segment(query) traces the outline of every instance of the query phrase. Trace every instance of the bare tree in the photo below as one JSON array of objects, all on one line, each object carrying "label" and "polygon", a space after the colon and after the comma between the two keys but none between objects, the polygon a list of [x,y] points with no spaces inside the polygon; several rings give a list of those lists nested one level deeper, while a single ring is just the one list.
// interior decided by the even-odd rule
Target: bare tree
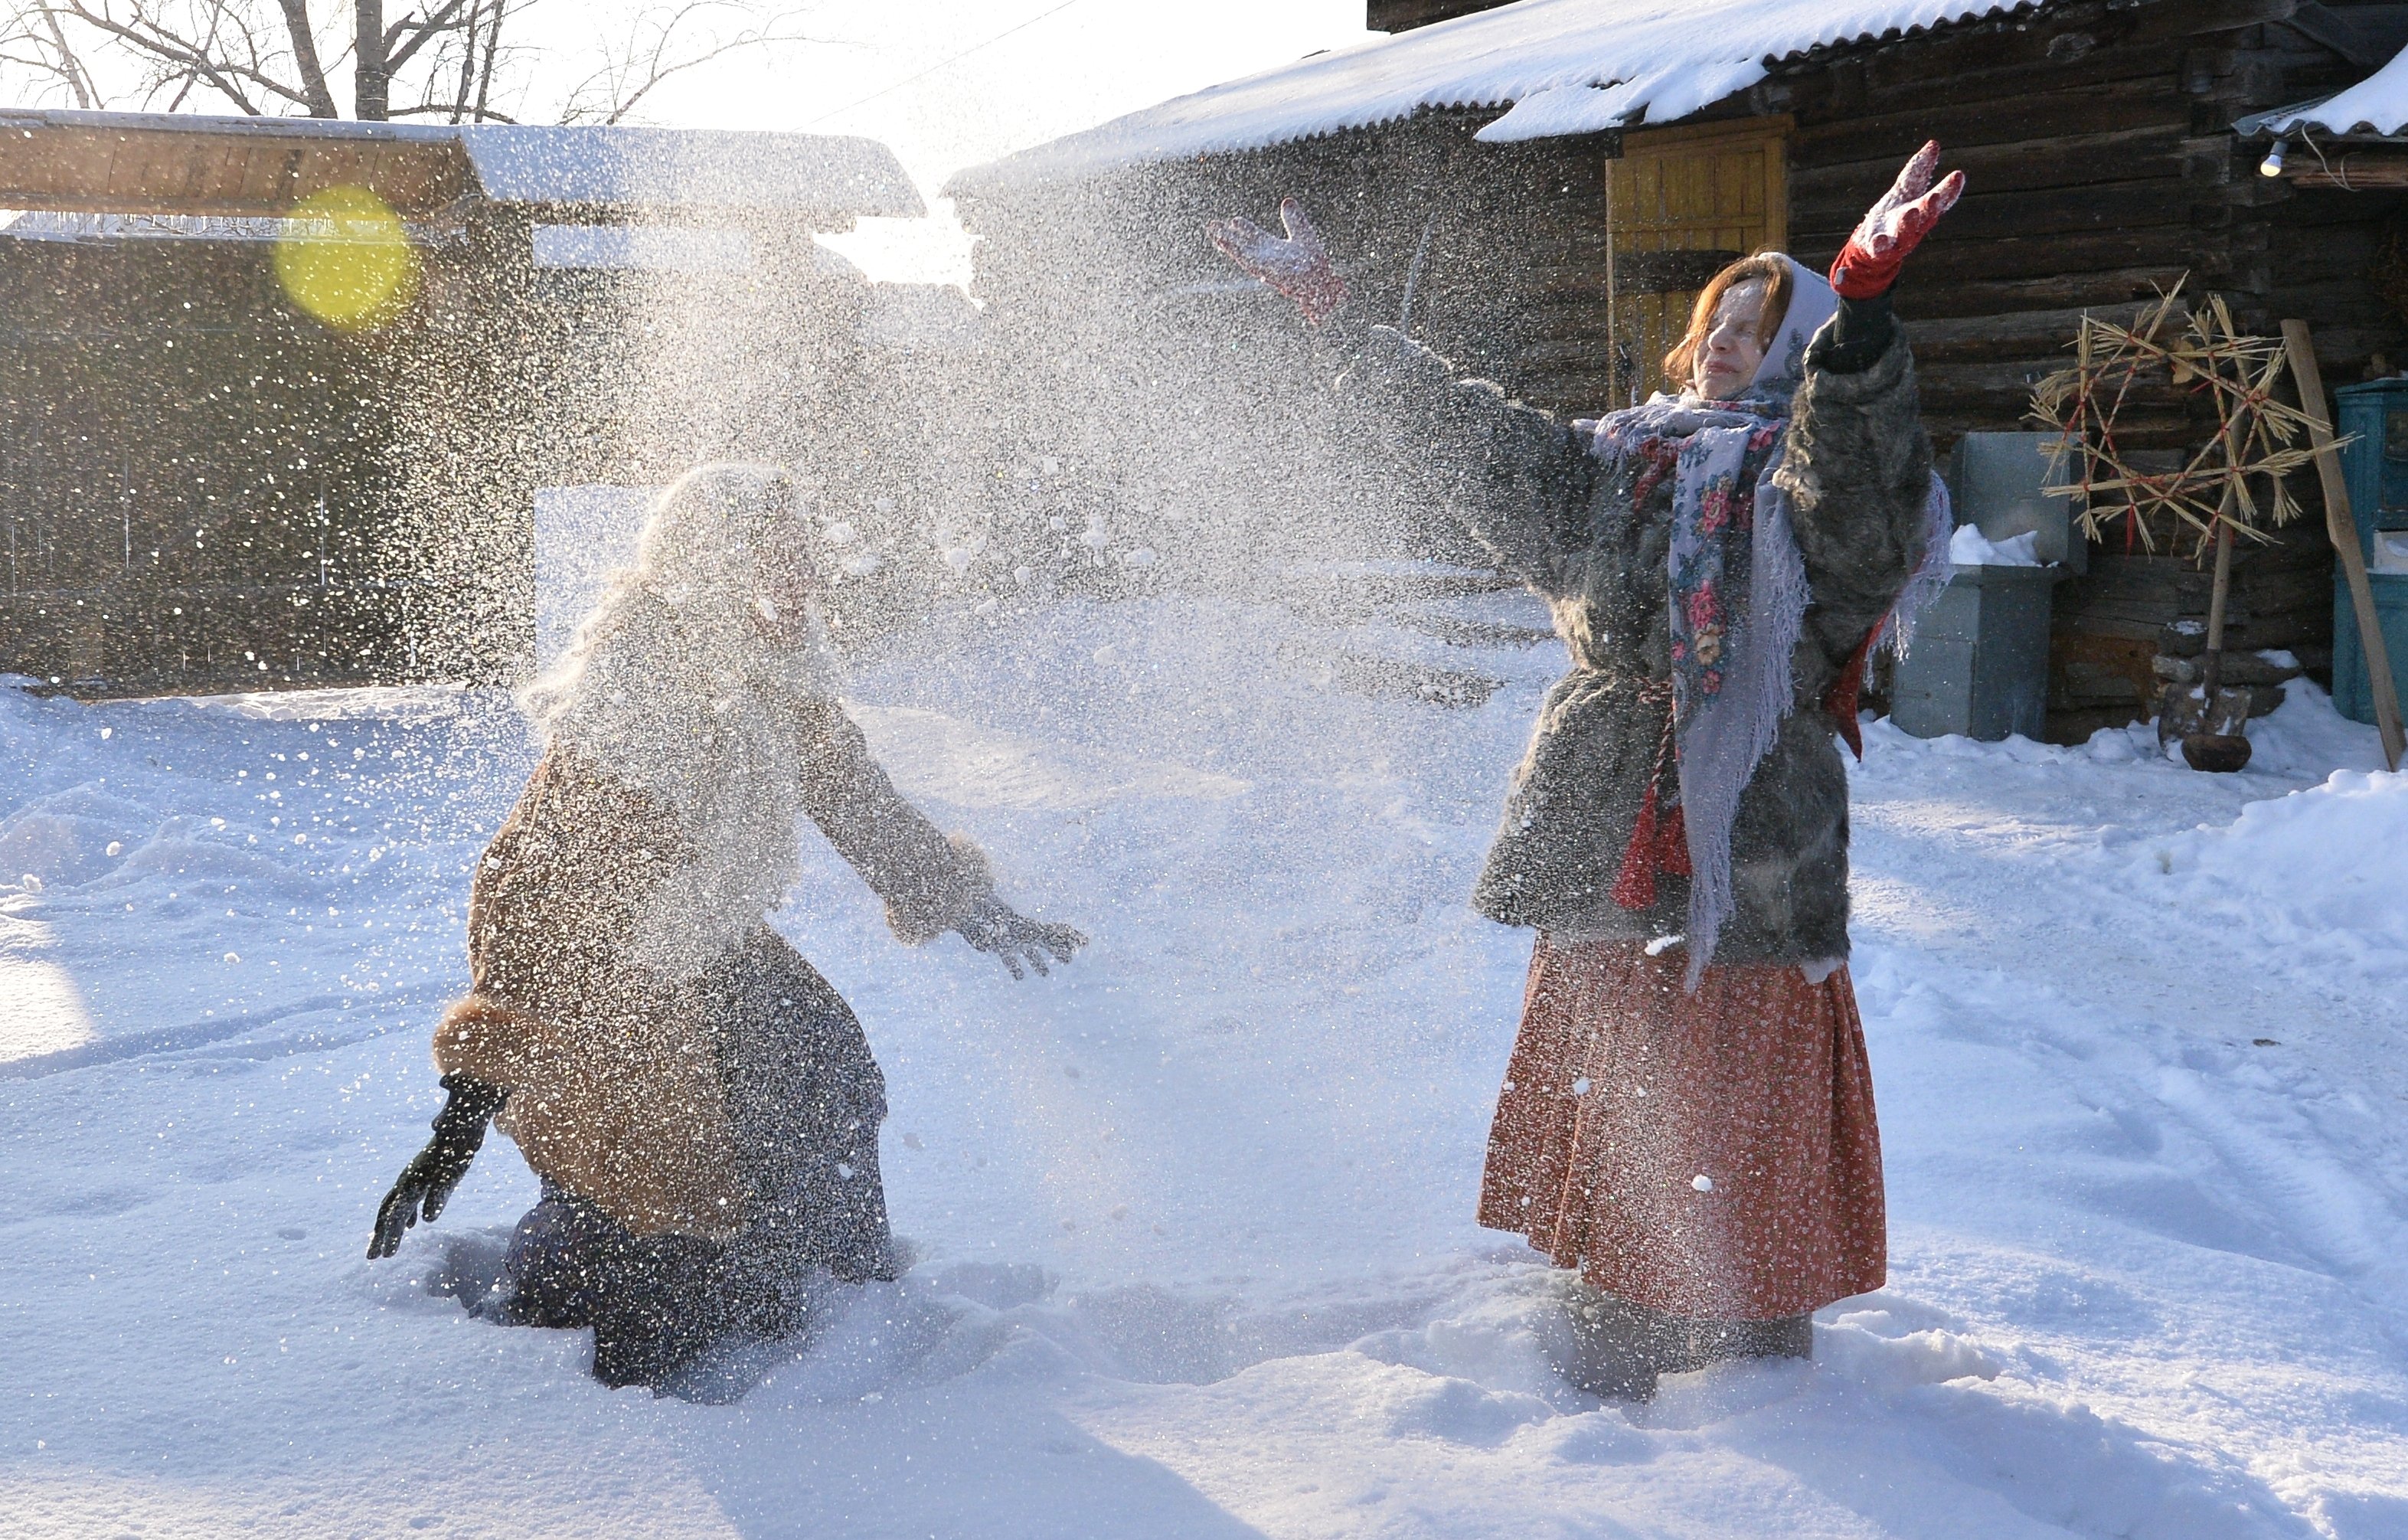
[{"label": "bare tree", "polygon": [[[733,0],[682,0],[647,9],[631,20],[623,39],[605,50],[603,63],[570,93],[560,117],[563,122],[620,123],[651,93],[668,79],[731,53],[781,43],[812,40],[787,30],[792,15],[783,13],[764,20],[755,17],[754,7]],[[733,31],[721,33],[710,28],[711,22],[731,19],[737,22]]]},{"label": "bare tree", "polygon": [[[431,118],[455,122],[511,122],[500,104],[521,81],[530,51],[509,24],[541,0],[425,0],[388,21],[386,0],[0,0],[0,68],[14,68],[81,108],[126,106],[174,110],[219,103],[248,115],[343,116],[329,76],[348,62],[352,73],[352,115],[365,120]],[[734,51],[803,38],[786,26],[786,12],[765,19],[744,0],[673,0],[638,12],[616,45],[606,44],[601,64],[568,94],[561,121],[619,123],[663,80]]]}]

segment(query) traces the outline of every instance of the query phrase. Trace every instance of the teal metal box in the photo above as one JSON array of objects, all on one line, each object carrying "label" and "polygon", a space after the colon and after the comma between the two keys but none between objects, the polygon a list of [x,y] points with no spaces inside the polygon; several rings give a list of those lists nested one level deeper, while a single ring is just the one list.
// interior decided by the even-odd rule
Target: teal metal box
[{"label": "teal metal box", "polygon": [[[2366,558],[2378,622],[2396,678],[2408,661],[2408,570],[2399,570],[2401,540],[2380,539],[2385,531],[2408,531],[2408,379],[2389,379],[2337,389],[2338,433],[2350,439],[2341,453],[2361,555]],[[2368,668],[2345,573],[2337,566],[2334,580],[2333,704],[2345,716],[2369,725],[2376,721]]]}]

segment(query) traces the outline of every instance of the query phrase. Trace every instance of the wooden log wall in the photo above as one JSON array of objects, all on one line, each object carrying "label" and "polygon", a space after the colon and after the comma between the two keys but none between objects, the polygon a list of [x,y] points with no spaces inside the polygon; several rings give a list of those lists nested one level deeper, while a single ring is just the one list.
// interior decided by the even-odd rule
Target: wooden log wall
[{"label": "wooden log wall", "polygon": [[[2289,14],[2289,0],[2197,0],[2184,5],[2067,4],[2028,22],[1982,23],[1911,44],[1789,66],[1757,91],[1762,106],[1792,111],[1792,239],[1802,261],[1828,260],[1865,205],[1921,140],[1935,137],[1968,175],[1971,191],[1917,257],[1899,295],[1900,313],[1914,322],[1928,421],[1941,441],[1971,427],[2011,427],[2030,382],[2060,364],[2079,313],[2142,302],[2187,274],[2191,293],[2224,292],[2252,329],[2297,313],[2315,326],[2327,370],[2349,380],[2401,331],[2357,281],[2386,205],[2304,194],[2254,173],[2258,149],[2236,143],[2229,125],[2246,112],[2349,83],[2354,66],[2269,18]],[[2174,450],[2197,441],[2201,423],[2196,399],[2169,390],[2127,412],[2138,444]]]},{"label": "wooden log wall", "polygon": [[[657,485],[696,460],[738,456],[804,463],[814,451],[842,450],[813,468],[828,483],[870,453],[855,428],[902,415],[896,401],[861,391],[855,331],[867,283],[831,267],[807,231],[778,223],[752,231],[755,271],[697,276],[535,267],[531,211],[484,209],[458,237],[427,245],[415,303],[375,334],[342,335],[296,311],[280,288],[265,243],[175,240],[51,242],[0,237],[0,670],[88,696],[516,677],[533,658],[533,493],[541,486],[594,482]],[[705,330],[717,318],[743,334],[666,338],[671,323]],[[681,304],[681,289],[713,285],[712,303]],[[679,370],[661,367],[674,341],[686,344]]]},{"label": "wooden log wall", "polygon": [[1509,0],[1366,0],[1366,26],[1374,31],[1398,32],[1496,7]]},{"label": "wooden log wall", "polygon": [[373,360],[292,309],[276,286],[265,246],[129,241],[109,245],[12,239],[0,243],[0,312],[11,317],[0,379],[0,669],[85,693],[128,693],[200,682],[220,689],[355,680],[394,669],[394,636],[374,557],[389,429],[377,409]]},{"label": "wooden log wall", "polygon": [[[2079,0],[2028,19],[1984,23],[1887,49],[1839,53],[1786,66],[1753,94],[1753,107],[1792,112],[1792,240],[1802,261],[1827,260],[1906,153],[1934,137],[1971,181],[1970,194],[1917,256],[1898,296],[1916,344],[1927,421],[1942,448],[1965,430],[2015,430],[2032,383],[2065,362],[2065,349],[2083,312],[2126,314],[2181,279],[2191,295],[2224,294],[2244,330],[2272,335],[2287,316],[2310,322],[2328,379],[2348,381],[2401,356],[2408,331],[2363,281],[2378,229],[2400,204],[2396,195],[2300,190],[2255,172],[2263,146],[2237,142],[2229,125],[2247,113],[2348,85],[2366,71],[2290,24],[2291,0],[2212,0],[2132,7]],[[2051,735],[2066,739],[2146,712],[2162,626],[2206,612],[2205,580],[2193,561],[2157,555],[2114,537],[2094,549],[2092,573],[2059,591],[2052,661]],[[2320,677],[2330,662],[2330,555],[2312,518],[2239,559],[2235,600],[2242,646],[2289,649]],[[2125,446],[2169,468],[2212,436],[2213,419],[2199,396],[2166,385],[2130,400],[2118,423]],[[2335,6],[2386,50],[2408,40],[2403,7]],[[2293,492],[2312,512],[2319,494],[2304,476]]]},{"label": "wooden log wall", "polygon": [[[2042,9],[1871,47],[1841,48],[1786,62],[1756,87],[1690,120],[1790,113],[1790,245],[1802,261],[1821,265],[1916,145],[1936,137],[1972,190],[1917,257],[1898,296],[1918,353],[1927,421],[1942,453],[1964,431],[2024,429],[2031,386],[2057,367],[2084,312],[2128,315],[2176,281],[2229,297],[2244,328],[2270,334],[2288,316],[2310,322],[2329,381],[2360,379],[2376,361],[2408,365],[2408,326],[2372,294],[2363,276],[2383,222],[2406,201],[2401,194],[2305,188],[2255,174],[2262,146],[2237,143],[2229,125],[2246,113],[2348,85],[2367,71],[2291,22],[2296,0],[2070,0]],[[1239,210],[1268,223],[1279,195],[1297,194],[1319,217],[1367,319],[1397,320],[1410,282],[1416,335],[1531,402],[1576,414],[1611,407],[1603,174],[1613,136],[1496,146],[1473,143],[1485,112],[1445,112],[1267,150],[1125,173],[1084,188],[1098,219],[1124,221],[1123,248],[1158,288],[1228,278],[1193,236],[1206,218]],[[2093,575],[2060,591],[2051,713],[2057,737],[2145,712],[2161,626],[2205,610],[2195,564],[2110,541],[2094,550]],[[2329,554],[2312,518],[2238,563],[2243,644],[2291,649],[2316,673],[2329,667]],[[1035,295],[1061,188],[968,197],[988,297]],[[2132,400],[2122,418],[2128,445],[2170,464],[2206,439],[2213,425],[2197,396],[2166,386]],[[2408,5],[2335,3],[2329,6],[2382,53],[2408,42]],[[1252,344],[1293,324],[1271,305],[1240,329]],[[1391,25],[1434,21],[1398,0]]]},{"label": "wooden log wall", "polygon": [[[962,189],[963,218],[982,237],[975,293],[985,302],[997,404],[988,425],[999,441],[1072,463],[1132,511],[1221,499],[1235,516],[1262,517],[1267,540],[1283,542],[1307,525],[1345,523],[1369,554],[1416,554],[1479,560],[1457,523],[1433,511],[1404,509],[1372,468],[1367,432],[1332,410],[1327,384],[1337,360],[1318,352],[1291,307],[1244,281],[1203,237],[1209,222],[1240,213],[1277,229],[1282,196],[1297,195],[1317,223],[1352,291],[1349,313],[1366,323],[1404,324],[1466,371],[1503,379],[1549,406],[1593,408],[1596,394],[1583,380],[1602,357],[1601,312],[1566,311],[1598,340],[1541,324],[1551,300],[1529,275],[1569,266],[1602,236],[1604,135],[1496,149],[1472,142],[1487,112],[1431,112],[1378,129],[1062,183],[994,183]],[[1168,556],[1181,532],[1166,528],[1154,544]]]}]

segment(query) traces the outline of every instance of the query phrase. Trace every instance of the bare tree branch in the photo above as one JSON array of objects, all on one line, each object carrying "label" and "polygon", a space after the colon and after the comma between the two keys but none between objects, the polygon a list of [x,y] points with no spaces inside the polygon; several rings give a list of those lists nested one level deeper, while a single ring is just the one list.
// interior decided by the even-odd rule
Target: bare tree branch
[{"label": "bare tree branch", "polygon": [[147,100],[171,91],[179,106],[195,84],[208,87],[244,112],[257,116],[273,101],[309,108],[306,92],[280,76],[247,16],[238,13],[241,0],[191,0],[183,8],[198,28],[180,28],[161,14],[165,7],[154,0],[134,0],[122,16],[110,0],[22,0],[16,8],[20,22],[35,17],[60,58],[47,71],[81,88],[78,98],[99,104],[103,97],[82,55],[67,36],[63,22],[96,33],[103,47],[114,45],[145,70]]},{"label": "bare tree branch", "polygon": [[68,44],[55,11],[44,7],[42,18],[60,63],[60,70],[79,107],[89,109],[98,102],[98,93],[82,63]]},{"label": "bare tree branch", "polygon": [[[431,103],[394,109],[392,116],[393,120],[446,115],[453,111],[452,105],[446,103]],[[520,120],[497,110],[488,110],[483,117],[473,121],[509,125],[518,123]]]},{"label": "bare tree branch", "polygon": [[331,119],[340,117],[317,52],[313,30],[308,15],[307,0],[279,0],[285,20],[289,42],[312,116]]},{"label": "bare tree branch", "polygon": [[465,46],[462,50],[459,79],[449,121],[457,124],[465,113],[474,83],[477,40],[482,15],[482,0],[479,0],[470,8],[466,23]]},{"label": "bare tree branch", "polygon": [[[389,71],[397,71],[433,36],[457,29],[454,20],[467,0],[449,0],[437,11],[423,22],[406,18],[386,30],[384,40],[387,50],[386,66]],[[396,50],[394,45],[405,37],[409,39]]]},{"label": "bare tree branch", "polygon": [[75,106],[87,109],[100,104],[101,95],[79,57],[59,25],[56,17],[40,4],[16,0],[7,7],[6,26],[0,26],[0,66],[11,66],[63,87]]},{"label": "bare tree branch", "polygon": [[[356,78],[355,111],[368,117],[441,118],[455,122],[512,122],[516,93],[538,73],[537,50],[520,41],[513,20],[538,0],[418,0],[400,17],[388,22],[383,0],[0,0],[0,68],[85,108],[107,107],[112,93],[144,106],[214,109],[213,98],[246,115],[299,112],[323,119],[343,115],[332,82],[346,68]],[[624,122],[661,85],[687,72],[741,50],[810,39],[789,24],[795,9],[769,10],[770,0],[666,0],[641,7],[616,44],[599,47],[600,63],[564,98],[560,122]]]},{"label": "bare tree branch", "polygon": [[[246,114],[260,115],[263,108],[244,87],[245,82],[260,91],[306,108],[308,104],[302,93],[257,67],[255,48],[252,62],[246,64],[215,56],[205,40],[183,36],[136,4],[130,22],[121,22],[106,9],[94,9],[91,0],[42,0],[46,9],[73,19],[128,46],[136,55],[155,65],[169,66],[159,81],[199,79],[236,104]],[[207,20],[216,22],[227,7],[222,0],[212,0]]]},{"label": "bare tree branch", "polygon": [[[488,122],[488,105],[494,65],[499,53],[501,29],[509,0],[495,0],[483,53],[483,63],[480,72],[474,109],[474,122]],[[469,36],[472,48],[474,43],[474,28]],[[522,0],[522,7],[534,0]]]},{"label": "bare tree branch", "polygon": [[[466,0],[466,10],[428,18],[434,48],[425,57],[422,99],[415,106],[392,108],[392,117],[443,116],[452,122],[516,121],[490,106],[492,86],[497,62],[504,52],[503,25],[538,0]],[[447,90],[443,81],[456,73],[456,82]]]},{"label": "bare tree branch", "polygon": [[604,65],[571,92],[560,120],[564,122],[595,122],[620,124],[648,94],[669,79],[719,58],[746,50],[818,39],[778,30],[794,13],[782,11],[759,26],[748,28],[730,37],[703,40],[681,51],[679,43],[689,23],[708,12],[732,10],[748,15],[753,7],[728,0],[686,0],[649,9],[631,22],[624,48],[607,54]]}]

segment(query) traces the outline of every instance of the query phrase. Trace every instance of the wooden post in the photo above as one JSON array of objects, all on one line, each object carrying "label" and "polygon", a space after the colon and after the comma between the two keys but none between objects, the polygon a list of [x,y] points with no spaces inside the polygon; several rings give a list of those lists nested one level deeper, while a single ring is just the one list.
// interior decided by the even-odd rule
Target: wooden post
[{"label": "wooden post", "polygon": [[[2221,687],[2222,655],[2234,540],[2233,517],[2245,493],[2242,473],[2243,454],[2236,409],[2226,414],[2220,436],[2229,471],[2220,498],[2214,532],[2214,562],[2202,676],[2203,689],[2200,732],[2221,733],[2224,729],[2217,717],[2217,697]],[[2237,343],[2229,314],[2218,299],[2210,303],[2227,341]],[[2235,731],[2244,729],[2246,711]],[[2242,368],[2243,383],[2246,384],[2245,366]],[[2217,405],[2224,410],[2220,392]]]},{"label": "wooden post", "polygon": [[2216,698],[2221,686],[2221,670],[2226,612],[2229,587],[2233,535],[2229,521],[2231,496],[2229,488],[2225,496],[2224,516],[2218,519],[2215,540],[2215,554],[2202,674],[2203,689],[2200,732],[2220,732],[2223,728],[2216,725]]},{"label": "wooden post", "polygon": [[2377,723],[2387,769],[2399,770],[2404,749],[2399,699],[2340,461],[2309,329],[2303,321],[2288,320],[2282,323],[2286,353],[2306,415],[2326,505],[2328,532],[2346,576],[2368,669]]}]

